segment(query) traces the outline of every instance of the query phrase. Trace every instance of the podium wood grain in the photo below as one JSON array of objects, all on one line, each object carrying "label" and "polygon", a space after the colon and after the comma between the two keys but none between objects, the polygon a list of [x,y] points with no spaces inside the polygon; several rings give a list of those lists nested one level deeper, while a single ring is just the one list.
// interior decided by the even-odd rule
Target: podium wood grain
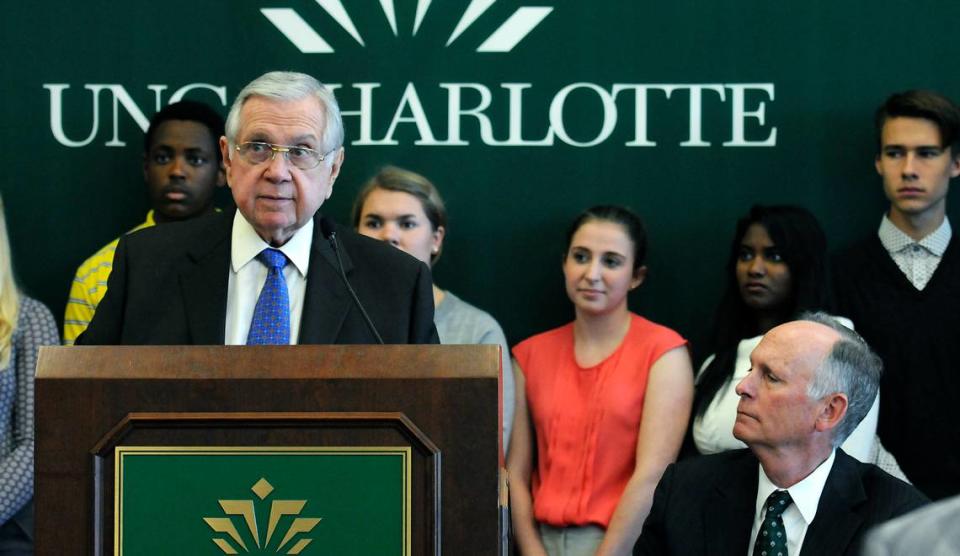
[{"label": "podium wood grain", "polygon": [[499,553],[498,470],[502,464],[500,452],[499,348],[495,346],[403,346],[277,346],[53,347],[41,349],[36,382],[36,551],[37,555],[113,554],[113,448],[117,445],[162,446],[363,446],[408,445],[413,447],[412,554],[490,555]]}]

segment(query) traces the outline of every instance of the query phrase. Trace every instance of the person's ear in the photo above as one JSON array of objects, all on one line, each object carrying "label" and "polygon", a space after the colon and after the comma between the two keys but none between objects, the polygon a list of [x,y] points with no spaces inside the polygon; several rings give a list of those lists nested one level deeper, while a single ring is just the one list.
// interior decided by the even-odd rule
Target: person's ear
[{"label": "person's ear", "polygon": [[222,161],[218,161],[218,165],[216,181],[216,187],[222,187],[226,185],[226,173],[224,164]]},{"label": "person's ear", "polygon": [[822,400],[815,424],[815,430],[822,432],[834,429],[843,420],[848,408],[848,399],[846,395],[842,393],[835,393],[829,395]]},{"label": "person's ear", "polygon": [[221,136],[219,142],[221,154],[221,159],[222,171],[224,175],[224,182],[229,184],[229,178],[232,167],[232,161],[230,157],[231,154],[228,140],[225,136]]},{"label": "person's ear", "polygon": [[327,191],[327,198],[329,198],[332,193],[334,184],[340,172],[345,156],[345,148],[340,147],[334,157],[330,164],[330,186]]},{"label": "person's ear", "polygon": [[634,271],[633,276],[631,281],[630,290],[636,289],[638,287],[643,283],[646,277],[648,268],[644,265],[642,265]]},{"label": "person's ear", "polygon": [[438,256],[442,250],[443,242],[445,235],[445,228],[442,226],[438,226],[438,228],[432,232],[431,247],[431,253],[434,258]]}]

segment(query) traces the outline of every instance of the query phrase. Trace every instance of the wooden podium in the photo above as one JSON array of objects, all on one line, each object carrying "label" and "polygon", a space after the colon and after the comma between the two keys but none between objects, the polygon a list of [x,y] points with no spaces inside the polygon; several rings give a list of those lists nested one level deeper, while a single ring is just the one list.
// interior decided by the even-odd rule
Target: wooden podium
[{"label": "wooden podium", "polygon": [[[224,447],[362,449],[381,446],[403,447],[409,455],[409,535],[401,554],[495,555],[501,548],[500,470],[502,463],[499,383],[500,357],[498,346],[203,346],[171,347],[54,347],[41,349],[36,380],[36,555],[122,554],[117,540],[118,456],[124,450],[171,447],[188,449]],[[324,554],[322,537],[301,553]],[[197,554],[214,554],[208,541]]]}]

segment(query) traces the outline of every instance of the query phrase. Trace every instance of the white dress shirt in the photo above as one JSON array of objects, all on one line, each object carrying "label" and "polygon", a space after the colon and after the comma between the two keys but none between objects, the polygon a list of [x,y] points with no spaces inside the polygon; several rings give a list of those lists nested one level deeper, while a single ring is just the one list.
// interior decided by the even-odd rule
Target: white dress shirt
[{"label": "white dress shirt", "polygon": [[[787,553],[791,556],[796,556],[800,554],[805,535],[816,514],[822,492],[835,460],[835,449],[827,459],[805,478],[787,489],[793,502],[781,515],[787,537]],[[765,503],[768,497],[776,490],[783,490],[772,483],[765,473],[762,466],[758,465],[759,477],[755,515],[750,540],[748,556],[754,556],[754,545],[766,512]]]},{"label": "white dress shirt", "polygon": [[[231,262],[228,284],[227,305],[225,324],[225,345],[245,345],[256,304],[268,274],[268,267],[256,258],[261,251],[271,246],[263,240],[238,210],[235,215],[232,231]],[[288,290],[290,303],[290,345],[297,344],[306,286],[306,277],[312,243],[314,222],[311,218],[282,246],[277,248],[285,254],[290,261],[283,271]]]},{"label": "white dress shirt", "polygon": [[945,217],[941,225],[932,233],[918,241],[916,241],[897,227],[884,214],[878,233],[879,239],[894,261],[907,278],[917,290],[923,290],[933,275],[940,262],[952,236],[952,231],[948,218]]}]

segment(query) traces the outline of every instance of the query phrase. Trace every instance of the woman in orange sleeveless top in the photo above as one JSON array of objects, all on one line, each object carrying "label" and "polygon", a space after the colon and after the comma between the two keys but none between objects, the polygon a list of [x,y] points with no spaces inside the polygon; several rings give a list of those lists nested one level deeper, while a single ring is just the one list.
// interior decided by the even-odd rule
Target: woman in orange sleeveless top
[{"label": "woman in orange sleeveless top", "polygon": [[523,556],[629,555],[649,510],[655,487],[664,469],[678,454],[689,416],[693,390],[693,373],[685,340],[675,332],[628,311],[627,294],[642,283],[647,272],[643,262],[646,249],[645,232],[638,216],[620,206],[598,206],[585,211],[571,225],[563,267],[567,294],[575,306],[576,319],[572,323],[529,338],[515,346],[516,408],[507,467],[510,479],[511,512],[516,541]]}]

